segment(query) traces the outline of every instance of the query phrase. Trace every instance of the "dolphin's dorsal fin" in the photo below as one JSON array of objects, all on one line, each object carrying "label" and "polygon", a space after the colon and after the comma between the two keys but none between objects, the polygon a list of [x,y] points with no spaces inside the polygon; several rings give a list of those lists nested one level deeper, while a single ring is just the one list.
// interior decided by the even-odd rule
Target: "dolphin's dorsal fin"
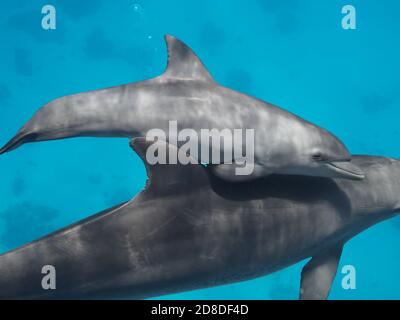
[{"label": "dolphin's dorsal fin", "polygon": [[212,77],[196,54],[184,43],[178,39],[170,35],[166,35],[165,40],[167,45],[168,53],[168,62],[166,70],[162,76],[166,78],[189,79],[193,80],[210,81],[214,82]]},{"label": "dolphin's dorsal fin", "polygon": [[[154,142],[152,141],[147,141],[145,137],[131,139],[130,145],[143,161],[146,167],[148,178],[146,190],[154,194],[161,195],[185,193],[190,195],[190,192],[194,191],[203,186],[209,185],[208,176],[204,167],[200,164],[190,164],[184,165],[179,163],[175,164],[150,164],[147,158],[153,155],[156,149],[158,155],[163,152],[167,155],[168,163],[170,159],[168,155],[174,153],[178,156],[182,151],[178,150],[177,147],[164,141],[159,140]],[[146,153],[149,149],[149,154]]]}]

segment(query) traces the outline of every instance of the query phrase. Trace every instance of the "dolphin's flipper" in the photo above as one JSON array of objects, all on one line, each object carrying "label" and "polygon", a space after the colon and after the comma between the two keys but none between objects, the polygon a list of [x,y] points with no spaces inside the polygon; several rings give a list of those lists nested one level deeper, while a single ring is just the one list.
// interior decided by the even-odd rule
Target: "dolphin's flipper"
[{"label": "dolphin's flipper", "polygon": [[343,245],[341,244],[327,251],[326,252],[313,257],[303,268],[301,275],[300,300],[322,300],[327,298],[333,281],[337,271],[339,261],[341,256]]},{"label": "dolphin's flipper", "polygon": [[244,163],[219,164],[212,164],[208,166],[212,174],[224,180],[232,182],[240,182],[249,181],[258,178],[267,176],[270,173],[266,171],[266,168],[256,163],[242,162]]},{"label": "dolphin's flipper", "polygon": [[184,79],[195,80],[199,80],[211,82],[215,82],[212,77],[196,54],[184,43],[178,39],[170,35],[166,35],[165,38],[167,44],[168,52],[168,63],[167,68],[161,78],[174,78],[182,80]]}]

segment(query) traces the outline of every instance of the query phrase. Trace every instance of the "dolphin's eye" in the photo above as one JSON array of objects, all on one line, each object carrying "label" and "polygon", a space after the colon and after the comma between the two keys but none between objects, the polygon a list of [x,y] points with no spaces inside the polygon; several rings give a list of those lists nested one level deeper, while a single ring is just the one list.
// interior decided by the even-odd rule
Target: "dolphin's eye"
[{"label": "dolphin's eye", "polygon": [[312,155],[312,159],[315,161],[321,161],[323,160],[323,156],[322,153],[318,152],[316,152]]}]

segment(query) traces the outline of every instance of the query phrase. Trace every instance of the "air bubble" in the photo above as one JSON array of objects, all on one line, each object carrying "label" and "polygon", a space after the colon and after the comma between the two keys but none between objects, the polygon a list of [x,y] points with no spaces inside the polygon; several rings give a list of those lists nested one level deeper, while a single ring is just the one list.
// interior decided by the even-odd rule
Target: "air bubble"
[{"label": "air bubble", "polygon": [[141,14],[143,12],[143,8],[141,4],[137,2],[133,3],[131,3],[130,6],[133,10],[136,13]]}]

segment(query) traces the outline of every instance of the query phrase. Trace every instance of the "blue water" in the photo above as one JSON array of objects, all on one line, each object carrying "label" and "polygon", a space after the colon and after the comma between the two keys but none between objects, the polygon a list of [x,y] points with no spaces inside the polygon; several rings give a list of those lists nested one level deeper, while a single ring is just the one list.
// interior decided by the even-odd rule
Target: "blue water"
[{"label": "blue water", "polygon": [[[333,132],[340,137],[354,154],[367,154],[400,157],[399,132],[400,44],[400,2],[395,0],[325,1],[312,0],[198,1],[125,0],[115,1],[45,0],[2,1],[0,13],[0,144],[5,143],[38,108],[50,100],[64,95],[131,82],[159,75],[166,65],[166,50],[162,35],[169,33],[187,42],[201,58],[218,82],[283,107]],[[146,176],[143,164],[130,149],[126,139],[96,139],[85,138],[39,143],[25,146],[0,158],[0,251],[4,252],[134,196],[144,187]],[[345,247],[340,265],[355,265],[357,273],[356,290],[342,290],[340,271],[329,297],[333,299],[400,299],[400,219],[396,218],[375,226],[350,241]],[[277,273],[251,281],[168,296],[167,298],[195,299],[297,299],[301,268],[304,261]],[[53,4],[57,11],[57,30],[44,31],[41,27],[41,7],[46,4]],[[341,29],[341,8],[346,4],[355,5],[357,12],[357,30]]]}]

